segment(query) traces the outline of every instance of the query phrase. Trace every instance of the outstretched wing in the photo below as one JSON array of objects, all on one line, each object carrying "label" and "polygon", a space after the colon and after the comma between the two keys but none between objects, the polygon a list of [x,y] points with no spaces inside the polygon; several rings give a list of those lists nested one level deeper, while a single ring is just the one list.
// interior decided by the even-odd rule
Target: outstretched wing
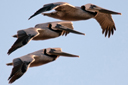
[{"label": "outstretched wing", "polygon": [[116,30],[115,24],[112,18],[111,14],[117,14],[121,15],[121,13],[116,12],[102,8],[93,4],[86,4],[85,7],[87,11],[93,12],[97,12],[96,16],[94,17],[98,22],[100,25],[102,29],[102,33],[105,33],[105,37],[108,35],[109,38],[112,33],[113,36],[114,30]]},{"label": "outstretched wing", "polygon": [[96,17],[95,18],[98,22],[100,25],[102,29],[102,33],[104,34],[105,32],[105,37],[108,35],[109,38],[111,34],[113,35],[114,34],[114,30],[116,30],[116,28],[113,20],[111,15],[110,14],[98,13]]},{"label": "outstretched wing", "polygon": [[13,66],[14,66],[11,73],[10,77],[8,78],[9,82],[9,83],[13,83],[13,82],[21,77],[27,70],[32,62],[36,61],[35,60],[33,57],[35,56],[33,55],[28,55],[22,58],[25,58],[21,60],[20,58],[17,58],[13,60]]},{"label": "outstretched wing", "polygon": [[10,77],[8,79],[10,84],[11,83],[12,83],[19,78],[27,71],[28,65],[30,62],[24,62],[20,60],[22,59],[18,58],[16,59],[14,59],[13,62],[14,67],[13,67]]},{"label": "outstretched wing", "polygon": [[[33,38],[39,34],[38,32],[34,31],[34,33],[27,33],[23,30],[21,30],[17,32],[17,37],[18,37],[16,41],[9,50],[7,54],[10,54],[17,49],[25,45]],[[31,29],[30,31],[32,31]]]},{"label": "outstretched wing", "polygon": [[46,4],[41,8],[38,10],[31,16],[30,16],[29,20],[30,19],[35,16],[43,12],[49,11],[56,8],[61,5],[66,4],[68,3],[64,2],[55,2],[57,3],[52,3]]}]

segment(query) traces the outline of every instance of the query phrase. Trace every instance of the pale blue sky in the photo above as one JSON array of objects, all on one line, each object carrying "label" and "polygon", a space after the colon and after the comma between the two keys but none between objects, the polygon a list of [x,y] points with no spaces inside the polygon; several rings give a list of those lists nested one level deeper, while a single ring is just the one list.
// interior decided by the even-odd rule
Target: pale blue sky
[{"label": "pale blue sky", "polygon": [[114,35],[109,38],[105,38],[102,34],[101,28],[97,21],[93,19],[73,22],[75,31],[77,30],[86,34],[86,36],[78,35],[70,33],[67,37],[63,36],[56,38],[43,41],[32,41],[25,46],[17,50],[8,56],[7,53],[8,49],[12,46],[16,39],[11,36],[16,34],[17,30],[24,29],[35,26],[36,24],[54,21],[59,21],[61,20],[51,18],[46,16],[39,15],[35,17],[28,21],[29,16],[31,15],[45,4],[53,2],[58,2],[59,0],[0,0],[0,8],[1,12],[0,16],[1,26],[1,38],[0,51],[1,55],[0,60],[0,85],[7,85],[8,81],[7,80],[11,73],[12,67],[6,66],[6,62],[7,63],[11,62],[14,58],[19,57],[38,50],[50,47],[61,47],[63,51],[70,53],[79,55],[81,58],[74,58],[60,57],[55,61],[48,64],[37,67],[29,68],[27,72],[19,79],[15,81],[12,85],[128,85],[128,9],[127,11],[128,5],[128,0],[72,0],[61,0],[61,1],[70,3],[75,6],[80,6],[88,3],[92,3],[104,8],[123,13],[120,15],[114,15],[112,16],[114,20],[117,29],[114,34]]}]

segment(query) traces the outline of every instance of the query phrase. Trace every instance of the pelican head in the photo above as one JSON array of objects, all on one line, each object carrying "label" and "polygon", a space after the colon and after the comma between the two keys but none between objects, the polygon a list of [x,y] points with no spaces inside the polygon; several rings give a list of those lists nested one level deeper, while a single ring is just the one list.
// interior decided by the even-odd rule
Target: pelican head
[{"label": "pelican head", "polygon": [[64,52],[63,53],[61,48],[47,48],[46,51],[47,54],[50,55],[62,56],[71,57],[80,57],[77,55],[75,55]]},{"label": "pelican head", "polygon": [[94,12],[100,12],[108,14],[117,14],[121,15],[121,13],[117,12],[116,12],[102,8],[93,4],[89,3],[90,4],[83,5],[85,6],[85,10],[91,11]]}]

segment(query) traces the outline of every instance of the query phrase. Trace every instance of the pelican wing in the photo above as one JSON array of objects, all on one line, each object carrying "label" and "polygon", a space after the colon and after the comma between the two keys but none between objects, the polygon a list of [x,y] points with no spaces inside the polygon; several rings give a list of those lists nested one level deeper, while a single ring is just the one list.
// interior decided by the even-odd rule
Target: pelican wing
[{"label": "pelican wing", "polygon": [[17,32],[17,40],[16,41],[9,50],[8,53],[9,54],[10,54],[17,49],[25,45],[33,38],[39,35],[39,33],[35,31],[34,30],[34,34],[30,33],[28,34],[23,30],[21,30]]},{"label": "pelican wing", "polygon": [[101,13],[99,12],[96,16],[95,18],[98,22],[100,25],[102,29],[102,33],[105,33],[105,37],[108,35],[109,38],[111,34],[113,35],[114,34],[114,30],[116,30],[116,28],[113,20],[111,15],[109,14]]},{"label": "pelican wing", "polygon": [[66,3],[65,3],[61,5],[60,5],[54,9],[57,11],[64,11],[69,13],[74,11],[78,10],[76,7],[70,4]]},{"label": "pelican wing", "polygon": [[41,8],[38,10],[31,16],[30,16],[29,20],[30,19],[35,16],[43,12],[49,11],[56,8],[60,6],[60,5],[67,4],[66,2],[55,2],[57,3],[52,3],[46,4]]},{"label": "pelican wing", "polygon": [[109,38],[111,34],[113,35],[115,29],[116,31],[116,28],[113,20],[111,14],[117,14],[121,15],[121,13],[117,12],[116,12],[102,8],[93,4],[86,4],[85,7],[86,10],[92,12],[97,13],[95,17],[94,17],[98,22],[101,26],[102,30],[102,33],[105,33],[105,37],[108,35]]},{"label": "pelican wing", "polygon": [[19,78],[26,72],[29,67],[29,64],[33,61],[34,61],[31,57],[29,60],[23,61],[19,58],[17,58],[13,60],[13,66],[14,66],[11,73],[10,77],[8,79],[10,84],[11,83],[12,83]]}]

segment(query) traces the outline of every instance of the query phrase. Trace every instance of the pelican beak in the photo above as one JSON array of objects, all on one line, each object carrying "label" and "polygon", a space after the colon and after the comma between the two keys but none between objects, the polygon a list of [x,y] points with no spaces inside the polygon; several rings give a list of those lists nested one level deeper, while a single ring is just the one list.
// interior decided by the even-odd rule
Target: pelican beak
[{"label": "pelican beak", "polygon": [[110,14],[116,14],[123,15],[121,13],[112,11],[111,10],[103,9],[99,9],[99,12]]},{"label": "pelican beak", "polygon": [[41,13],[42,13],[43,7],[41,8],[28,18],[28,20],[29,20],[35,16]]},{"label": "pelican beak", "polygon": [[102,8],[98,6],[92,4],[87,10],[92,11],[96,11],[108,14],[117,14],[121,15],[121,13],[117,12],[116,12]]},{"label": "pelican beak", "polygon": [[52,55],[62,56],[71,57],[80,57],[77,55],[75,55],[64,52],[58,51],[51,51],[53,52],[48,52]]},{"label": "pelican beak", "polygon": [[85,35],[85,34],[75,30],[71,29],[68,28],[59,24],[58,23],[55,27],[61,30],[62,30],[73,33],[78,34]]}]

